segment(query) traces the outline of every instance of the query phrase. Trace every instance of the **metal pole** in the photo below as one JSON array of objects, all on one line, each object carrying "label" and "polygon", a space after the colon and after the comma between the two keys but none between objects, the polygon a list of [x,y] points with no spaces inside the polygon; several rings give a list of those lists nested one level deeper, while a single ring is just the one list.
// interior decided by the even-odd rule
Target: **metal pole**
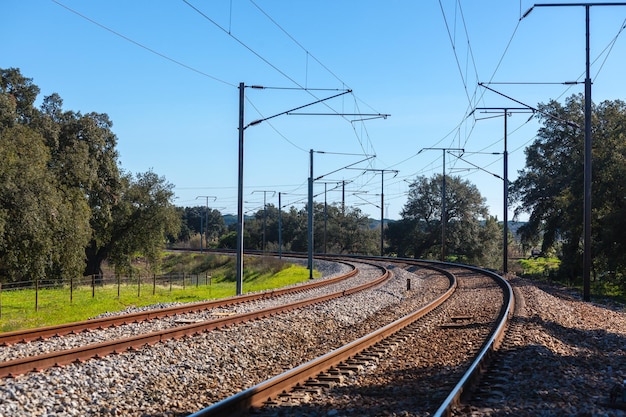
[{"label": "metal pole", "polygon": [[381,214],[381,221],[380,246],[380,256],[383,257],[384,255],[384,170],[381,170],[381,208],[380,206]]},{"label": "metal pole", "polygon": [[440,148],[423,148],[419,151],[421,152],[425,150],[442,150],[443,162],[442,194],[442,201],[441,224],[442,228],[441,233],[441,261],[445,261],[445,257],[446,251],[445,247],[446,245],[446,225],[447,221],[446,208],[446,179],[445,154],[447,151],[454,150],[463,152],[466,151],[462,148]]},{"label": "metal pole", "polygon": [[479,107],[474,110],[484,110],[487,112],[496,110],[503,112],[504,120],[504,140],[503,163],[503,177],[499,177],[495,174],[491,174],[503,180],[503,259],[502,268],[504,274],[508,273],[508,236],[509,232],[508,221],[508,184],[509,186],[508,176],[508,117],[513,113],[529,112],[534,110],[530,108],[504,107]]},{"label": "metal pole", "polygon": [[442,226],[441,249],[441,261],[445,261],[445,256],[446,250],[445,252],[446,238],[446,223],[447,219],[446,212],[446,182],[445,155],[446,149],[442,149],[443,155],[443,169],[442,192],[442,207],[441,220]]},{"label": "metal pole", "polygon": [[308,183],[308,260],[309,278],[312,279],[313,277],[313,247],[314,243],[313,222],[313,148],[310,151],[310,175]]},{"label": "metal pole", "polygon": [[504,229],[503,234],[503,273],[508,274],[508,163],[507,140],[507,122],[508,114],[506,108],[504,111],[504,141],[503,164],[504,181],[503,192],[503,225]]},{"label": "metal pole", "polygon": [[327,253],[327,201],[327,183],[324,183],[324,233],[323,237],[324,247],[324,253]]},{"label": "metal pole", "polygon": [[[381,227],[380,242],[380,257],[384,256],[384,173],[387,172],[395,173],[396,176],[400,172],[396,170],[382,169],[369,169],[359,169],[365,171],[372,171],[381,173],[381,194],[380,192],[381,200],[380,204],[381,218],[380,223]],[[374,203],[369,203],[377,207]],[[344,186],[345,188],[345,181]],[[445,153],[445,147],[444,150]]]},{"label": "metal pole", "polygon": [[267,222],[266,201],[266,191],[263,192],[264,196],[263,215],[263,223],[262,244],[262,251],[265,255],[266,241],[266,226]]},{"label": "metal pole", "polygon": [[200,218],[201,222],[200,233],[200,245],[201,253],[203,253],[203,233],[204,229],[203,224],[203,219],[204,217],[201,212]]},{"label": "metal pole", "polygon": [[584,249],[583,260],[583,297],[584,301],[590,301],[590,274],[592,261],[591,250],[591,207],[592,163],[591,108],[591,89],[590,66],[590,6],[626,6],[626,2],[598,2],[596,3],[568,3],[536,4],[526,11],[522,17],[526,18],[535,7],[581,6],[585,6],[586,48],[586,67],[585,90],[584,98],[585,104],[585,111],[584,182],[584,198],[583,209],[584,213],[583,226],[583,245]]},{"label": "metal pole", "polygon": [[282,259],[282,209],[281,196],[281,192],[279,192],[278,195],[278,228],[279,254],[279,258]]},{"label": "metal pole", "polygon": [[236,271],[236,295],[242,295],[243,268],[243,238],[244,228],[243,205],[243,173],[244,139],[244,83],[239,83],[239,131],[238,186],[237,222],[237,238]]},{"label": "metal pole", "polygon": [[209,219],[208,212],[208,197],[206,197],[205,219],[205,249],[208,249],[208,217]]},{"label": "metal pole", "polygon": [[342,215],[346,216],[345,215],[345,180],[342,180]]},{"label": "metal pole", "polygon": [[586,67],[585,90],[585,140],[584,163],[584,245],[583,268],[583,297],[584,301],[590,301],[590,273],[592,260],[591,251],[591,197],[592,175],[592,147],[591,124],[591,90],[590,67],[590,50],[589,33],[590,29],[589,14],[590,6],[586,4]]}]

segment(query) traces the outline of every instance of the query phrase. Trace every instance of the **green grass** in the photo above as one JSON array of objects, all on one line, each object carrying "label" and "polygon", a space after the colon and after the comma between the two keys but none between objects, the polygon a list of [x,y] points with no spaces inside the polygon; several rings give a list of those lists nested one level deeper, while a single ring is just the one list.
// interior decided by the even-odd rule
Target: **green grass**
[{"label": "green grass", "polygon": [[[204,270],[199,266],[193,272],[201,275],[197,284],[195,278],[192,282],[186,281],[185,288],[179,283],[153,286],[152,279],[144,278],[139,289],[137,282],[130,284],[96,286],[92,297],[92,287],[84,286],[76,288],[71,293],[69,286],[41,289],[36,293],[34,289],[4,291],[0,292],[0,331],[3,332],[58,324],[89,319],[103,313],[123,310],[129,307],[138,307],[167,302],[192,302],[227,297],[236,295],[236,285],[231,265],[227,267],[223,259],[212,264],[213,269]],[[251,258],[246,264],[243,283],[243,293],[253,292],[282,287],[309,280],[309,272],[305,267],[268,260]],[[209,261],[197,258],[194,254],[182,254],[178,259],[170,260],[177,269],[183,262],[186,268],[190,268],[192,264],[206,267]],[[205,282],[204,274],[209,274],[212,278]]]},{"label": "green grass", "polygon": [[558,258],[548,258],[538,257],[540,258],[522,259],[518,261],[522,269],[522,276],[537,278],[546,277],[549,275],[550,271],[559,269],[560,261]]}]

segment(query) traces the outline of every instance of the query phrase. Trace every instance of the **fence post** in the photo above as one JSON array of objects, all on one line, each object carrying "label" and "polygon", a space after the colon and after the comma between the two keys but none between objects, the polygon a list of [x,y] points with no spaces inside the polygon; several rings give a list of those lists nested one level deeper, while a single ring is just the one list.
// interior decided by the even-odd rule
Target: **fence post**
[{"label": "fence post", "polygon": [[141,274],[138,274],[138,283],[137,296],[139,299],[140,295],[141,281]]},{"label": "fence post", "polygon": [[172,277],[171,273],[168,274],[169,282],[169,290],[171,294],[172,291]]},{"label": "fence post", "polygon": [[70,276],[70,304],[73,304],[73,276]]},{"label": "fence post", "polygon": [[153,296],[155,295],[156,287],[156,275],[157,274],[153,273]]},{"label": "fence post", "polygon": [[95,298],[95,274],[92,274],[91,278],[93,279],[91,281],[92,285],[92,298]]},{"label": "fence post", "polygon": [[2,284],[0,281],[0,318],[2,318]]},{"label": "fence post", "polygon": [[120,277],[118,273],[116,271],[115,275],[117,280],[117,298],[119,301],[120,297]]},{"label": "fence post", "polygon": [[182,281],[183,290],[187,289],[186,288],[185,285],[185,273],[183,273],[182,279],[183,283]]},{"label": "fence post", "polygon": [[36,294],[35,301],[35,308],[37,312],[38,310],[38,296],[39,282],[38,278],[36,278],[35,285]]},{"label": "fence post", "polygon": [[197,273],[196,275],[196,288],[198,288],[199,282],[199,277]]}]

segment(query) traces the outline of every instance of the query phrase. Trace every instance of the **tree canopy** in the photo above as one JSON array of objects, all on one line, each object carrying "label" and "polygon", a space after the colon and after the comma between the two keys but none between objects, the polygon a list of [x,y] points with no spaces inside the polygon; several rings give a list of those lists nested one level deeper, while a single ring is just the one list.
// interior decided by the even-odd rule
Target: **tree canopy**
[{"label": "tree canopy", "polygon": [[[373,230],[370,226],[370,219],[357,208],[340,209],[337,205],[325,205],[321,203],[314,203],[314,252],[323,253],[379,254],[379,248],[380,230]],[[244,222],[245,232],[245,248],[261,250],[263,246],[263,236],[265,232],[266,250],[279,251],[279,212],[277,207],[272,204],[268,204],[265,209],[258,210],[252,217]],[[307,206],[299,210],[294,207],[281,211],[280,231],[282,235],[282,251],[306,252],[308,248],[308,238],[307,234],[308,220]],[[235,235],[223,237],[221,247],[228,247],[234,249]]]},{"label": "tree canopy", "polygon": [[64,111],[62,98],[56,93],[44,98],[39,109],[33,106],[40,90],[31,79],[24,77],[17,68],[0,69],[0,171],[0,278],[13,281],[42,279],[57,281],[83,273],[98,273],[103,260],[109,257],[114,264],[123,265],[132,254],[141,254],[151,260],[156,260],[156,249],[164,244],[165,235],[178,232],[179,220],[171,203],[173,186],[152,172],[134,175],[121,172],[116,148],[117,138],[111,129],[112,123],[106,114]]},{"label": "tree canopy", "polygon": [[[485,200],[474,185],[455,176],[446,176],[446,241],[447,253],[462,261],[489,266],[496,261],[488,255],[498,252],[492,247],[498,240],[499,226],[495,220],[489,217]],[[443,206],[442,199],[443,175],[439,174],[431,178],[420,176],[410,185],[408,198],[401,214],[403,218],[398,222],[390,224],[387,235],[392,249],[401,257],[429,258],[434,259],[439,258],[441,253],[442,224],[441,223]]]},{"label": "tree canopy", "polygon": [[[573,95],[565,100],[564,105],[554,101],[539,106],[539,118],[544,126],[539,131],[536,139],[526,150],[526,166],[511,187],[512,197],[517,203],[516,214],[529,213],[529,222],[519,230],[524,241],[532,243],[541,241],[543,251],[554,250],[562,258],[560,274],[574,280],[582,274],[582,257],[584,164],[584,100],[582,95]],[[626,104],[621,100],[593,104],[592,131],[593,144],[592,159],[592,243],[593,269],[595,273],[608,271],[613,275],[624,275],[626,264],[626,236],[623,232],[626,220],[625,182],[626,172]]]}]

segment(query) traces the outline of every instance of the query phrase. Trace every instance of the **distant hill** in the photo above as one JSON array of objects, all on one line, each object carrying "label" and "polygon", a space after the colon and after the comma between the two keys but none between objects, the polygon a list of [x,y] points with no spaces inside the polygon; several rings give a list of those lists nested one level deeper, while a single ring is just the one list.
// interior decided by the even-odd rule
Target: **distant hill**
[{"label": "distant hill", "polygon": [[[229,226],[237,223],[237,215],[235,214],[226,214],[222,216],[224,220],[224,222],[227,227]],[[254,218],[254,216],[244,216],[244,222],[245,222]]]},{"label": "distant hill", "polygon": [[[222,216],[227,227],[233,224],[236,224],[237,222],[237,215],[231,214],[227,214]],[[244,220],[245,222],[245,217]]]}]

